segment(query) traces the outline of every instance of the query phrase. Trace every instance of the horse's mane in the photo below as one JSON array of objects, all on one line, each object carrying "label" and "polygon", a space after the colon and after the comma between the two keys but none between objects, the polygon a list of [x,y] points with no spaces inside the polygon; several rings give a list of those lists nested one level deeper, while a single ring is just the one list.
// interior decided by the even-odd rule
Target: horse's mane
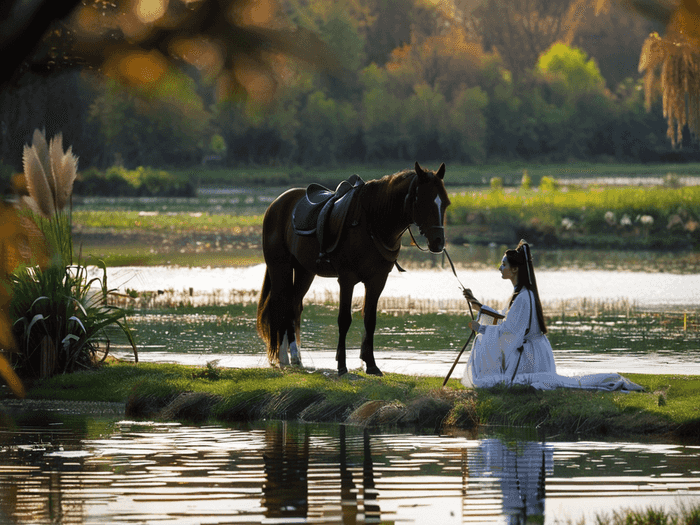
[{"label": "horse's mane", "polygon": [[405,181],[409,180],[411,176],[415,176],[416,172],[411,169],[406,169],[392,174],[386,175],[379,179],[371,180],[366,183],[363,191],[369,198],[367,203],[375,217],[379,219],[388,217],[396,204],[395,199],[402,204],[405,197],[404,194],[395,195],[391,190]]}]

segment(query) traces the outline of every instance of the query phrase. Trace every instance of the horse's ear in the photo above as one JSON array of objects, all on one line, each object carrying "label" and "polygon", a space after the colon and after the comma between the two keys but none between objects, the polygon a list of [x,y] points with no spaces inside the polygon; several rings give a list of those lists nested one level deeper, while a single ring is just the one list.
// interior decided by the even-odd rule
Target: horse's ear
[{"label": "horse's ear", "polygon": [[437,177],[441,180],[445,179],[444,178],[445,170],[445,166],[444,161],[440,166],[436,174]]},{"label": "horse's ear", "polygon": [[421,168],[417,161],[416,160],[415,167],[415,171],[417,175],[417,180],[421,183],[427,183],[430,179],[429,180],[430,175]]}]

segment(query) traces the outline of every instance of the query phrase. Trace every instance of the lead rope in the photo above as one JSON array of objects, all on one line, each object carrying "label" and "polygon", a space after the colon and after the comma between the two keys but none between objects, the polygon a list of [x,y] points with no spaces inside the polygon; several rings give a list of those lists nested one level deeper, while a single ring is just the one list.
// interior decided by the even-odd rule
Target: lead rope
[{"label": "lead rope", "polygon": [[[445,387],[458,362],[470,341],[476,332],[472,329],[471,333],[458,354],[453,364],[445,378],[442,386]],[[446,248],[442,250],[446,256],[454,275],[463,291],[466,289],[465,287],[459,278],[452,260]],[[408,230],[412,240],[412,243],[421,251],[429,251],[420,247],[412,233],[411,229],[409,224]],[[470,302],[467,300],[471,319],[474,320],[473,310]]]},{"label": "lead rope", "polygon": [[[460,351],[457,356],[452,366],[444,380],[442,386],[444,387],[447,383],[449,379],[461,356],[474,335],[475,335],[475,331],[472,329],[471,333]],[[443,250],[449,262],[454,275],[463,290],[465,290],[464,286],[457,275],[455,267],[446,249]],[[469,308],[471,319],[474,320],[474,316],[470,301],[467,301]]]}]

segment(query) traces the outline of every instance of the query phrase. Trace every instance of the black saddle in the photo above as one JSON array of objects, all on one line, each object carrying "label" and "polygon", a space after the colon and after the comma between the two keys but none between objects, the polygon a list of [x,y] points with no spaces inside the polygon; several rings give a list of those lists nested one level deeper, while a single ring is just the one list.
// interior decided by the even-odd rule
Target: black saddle
[{"label": "black saddle", "polygon": [[358,220],[357,214],[358,210],[356,195],[360,194],[358,190],[366,183],[357,175],[353,175],[348,179],[341,182],[334,191],[314,182],[307,187],[306,194],[296,205],[292,213],[292,224],[296,234],[304,236],[317,235],[320,247],[320,257],[332,252],[337,246],[347,220],[351,221],[351,225],[356,225]]}]

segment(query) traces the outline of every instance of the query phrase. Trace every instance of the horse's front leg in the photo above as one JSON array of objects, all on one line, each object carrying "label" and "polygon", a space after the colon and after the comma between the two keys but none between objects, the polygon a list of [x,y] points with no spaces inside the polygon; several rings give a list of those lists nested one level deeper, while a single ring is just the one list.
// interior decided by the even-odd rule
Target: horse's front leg
[{"label": "horse's front leg", "polygon": [[364,325],[364,332],[360,356],[366,365],[366,373],[371,375],[382,376],[383,374],[377,366],[375,361],[373,344],[376,325],[378,301],[386,283],[387,275],[379,277],[365,283],[365,296],[363,309]]},{"label": "horse's front leg", "polygon": [[347,373],[346,356],[346,337],[352,321],[352,296],[354,287],[354,283],[349,282],[345,282],[339,279],[340,289],[338,322],[339,336],[336,356],[338,375],[339,377]]}]

